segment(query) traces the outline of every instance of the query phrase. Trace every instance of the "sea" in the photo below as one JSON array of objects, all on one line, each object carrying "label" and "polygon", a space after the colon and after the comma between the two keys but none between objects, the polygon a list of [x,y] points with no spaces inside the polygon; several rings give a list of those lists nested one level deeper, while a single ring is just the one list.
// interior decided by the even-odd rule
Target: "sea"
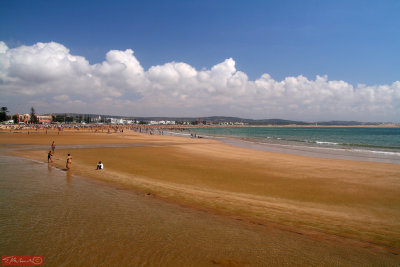
[{"label": "sea", "polygon": [[366,161],[371,161],[400,164],[400,127],[385,128],[375,127],[200,127],[196,128],[187,128],[184,134],[192,136],[208,138],[219,139],[231,144],[274,152],[292,153],[295,154],[328,158],[335,158]]}]

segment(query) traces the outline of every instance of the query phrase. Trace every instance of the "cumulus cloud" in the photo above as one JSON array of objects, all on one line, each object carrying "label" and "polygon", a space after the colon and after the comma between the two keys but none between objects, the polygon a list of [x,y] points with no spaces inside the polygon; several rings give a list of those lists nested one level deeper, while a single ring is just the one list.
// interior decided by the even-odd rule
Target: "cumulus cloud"
[{"label": "cumulus cloud", "polygon": [[370,86],[361,84],[354,86],[344,81],[330,81],[327,76],[317,76],[313,81],[301,75],[296,77],[287,77],[281,81],[274,80],[268,73],[253,81],[242,71],[237,70],[234,59],[230,58],[208,69],[198,70],[188,64],[180,62],[171,62],[144,70],[131,48],[124,51],[112,50],[107,53],[104,61],[97,64],[91,64],[82,56],[71,55],[69,49],[58,43],[38,43],[31,46],[22,46],[10,49],[4,42],[0,42],[0,104],[7,106],[14,112],[24,112],[34,105],[37,110],[43,112],[72,112],[117,114],[136,116],[199,116],[216,115],[237,116],[251,118],[282,118],[302,120],[332,120],[397,121],[400,109],[400,80],[388,85],[378,85]]}]

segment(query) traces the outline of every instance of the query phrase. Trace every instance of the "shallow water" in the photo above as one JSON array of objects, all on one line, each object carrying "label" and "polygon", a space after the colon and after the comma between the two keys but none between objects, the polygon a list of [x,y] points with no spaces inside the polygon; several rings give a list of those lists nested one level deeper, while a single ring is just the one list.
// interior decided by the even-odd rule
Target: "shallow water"
[{"label": "shallow water", "polygon": [[161,201],[151,196],[147,196],[95,181],[72,175],[68,173],[51,167],[46,164],[18,158],[0,155],[0,255],[33,255],[44,256],[44,266],[212,266],[218,264],[226,265],[273,266],[319,266],[324,265],[347,266],[361,265],[366,266],[394,266],[399,263],[398,255],[382,254],[374,250],[346,246],[339,243],[320,242],[298,234],[255,225]]},{"label": "shallow water", "polygon": [[358,148],[372,151],[376,150],[381,151],[400,152],[400,128],[361,127],[202,127],[200,128],[191,128],[190,131],[194,131],[198,133],[227,136],[233,136],[245,138],[255,138],[266,143],[295,144],[301,144],[311,146],[323,147]]},{"label": "shallow water", "polygon": [[327,158],[333,158],[364,161],[369,161],[400,164],[400,128],[331,127],[203,127],[199,128],[190,128],[188,131],[197,133],[203,137],[222,139],[228,143],[238,146],[247,147],[274,152],[286,153]]},{"label": "shallow water", "polygon": [[293,154],[303,156],[307,156],[320,158],[337,159],[359,161],[379,162],[384,163],[400,164],[400,153],[395,154],[384,152],[372,152],[364,150],[357,150],[355,149],[351,150],[336,148],[301,146],[290,144],[276,144],[259,142],[258,140],[250,139],[233,138],[223,137],[211,137],[211,138],[222,141],[227,144],[239,147],[271,152]]}]

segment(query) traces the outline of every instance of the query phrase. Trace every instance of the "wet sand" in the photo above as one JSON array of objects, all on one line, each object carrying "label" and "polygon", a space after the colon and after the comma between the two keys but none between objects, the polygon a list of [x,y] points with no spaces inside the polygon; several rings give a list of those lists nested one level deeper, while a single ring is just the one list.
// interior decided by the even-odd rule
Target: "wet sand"
[{"label": "wet sand", "polygon": [[[46,135],[42,132],[28,135],[24,133],[0,133],[0,145],[18,148],[19,143],[25,147],[45,145],[49,148],[25,151],[17,150],[12,153],[37,160],[46,161],[51,142],[55,140],[57,146],[53,166],[61,169],[65,168],[66,153],[71,153],[73,157],[72,169],[70,173],[102,181],[130,189],[163,201],[171,202],[249,223],[275,234],[292,233],[321,244],[327,249],[338,245],[351,249],[355,247],[369,249],[381,257],[387,257],[399,262],[400,240],[400,165],[369,162],[362,162],[334,159],[325,159],[259,151],[227,145],[214,140],[181,138],[168,136],[153,136],[128,132],[115,134],[89,133],[66,131],[59,135],[50,132]],[[96,165],[100,159],[106,168],[101,171],[95,171]],[[90,145],[108,144],[108,147],[84,147]],[[112,148],[112,144],[121,146]],[[79,148],[72,147],[80,144]]]},{"label": "wet sand", "polygon": [[0,254],[5,255],[43,255],[44,266],[396,266],[397,260],[395,256],[385,254],[374,249],[359,247],[349,247],[337,242],[324,242],[296,233],[278,230],[195,209],[184,207],[126,189],[75,175],[59,170],[44,163],[13,157],[5,157],[0,150],[0,169],[2,173],[0,181]]}]

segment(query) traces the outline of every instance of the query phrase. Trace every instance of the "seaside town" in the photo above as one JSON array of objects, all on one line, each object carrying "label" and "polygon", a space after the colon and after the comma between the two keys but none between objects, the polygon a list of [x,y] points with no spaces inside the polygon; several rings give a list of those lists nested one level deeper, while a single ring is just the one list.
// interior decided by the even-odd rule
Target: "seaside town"
[{"label": "seaside town", "polygon": [[16,113],[10,115],[7,107],[1,107],[0,114],[0,125],[7,125],[11,128],[19,128],[36,126],[42,128],[58,125],[80,125],[81,127],[87,125],[120,125],[163,126],[167,127],[176,126],[180,127],[213,126],[244,126],[257,125],[280,126],[368,126],[391,127],[400,127],[400,125],[392,122],[373,122],[341,121],[309,122],[284,120],[282,119],[267,119],[261,120],[245,119],[233,117],[221,117],[215,116],[211,117],[191,118],[156,118],[150,117],[146,118],[140,117],[128,117],[93,114],[65,113],[50,113],[38,115],[32,106],[30,113]]},{"label": "seaside town", "polygon": [[58,124],[79,124],[83,125],[90,124],[102,124],[125,125],[202,125],[246,125],[249,123],[241,122],[219,121],[220,122],[208,121],[200,119],[183,120],[179,121],[173,120],[160,120],[142,119],[114,117],[89,114],[44,114],[40,115],[36,113],[34,108],[31,108],[31,113],[16,113],[9,116],[8,107],[2,107],[0,114],[0,122],[4,125],[11,125],[19,127],[28,126],[33,124],[46,126]]}]

